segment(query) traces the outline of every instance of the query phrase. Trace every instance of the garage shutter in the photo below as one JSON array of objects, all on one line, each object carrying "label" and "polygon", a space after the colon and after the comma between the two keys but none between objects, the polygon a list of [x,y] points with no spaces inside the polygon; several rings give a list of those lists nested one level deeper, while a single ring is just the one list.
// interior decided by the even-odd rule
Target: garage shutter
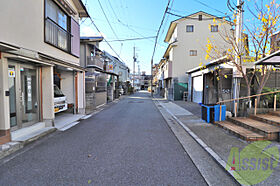
[{"label": "garage shutter", "polygon": [[192,91],[193,98],[193,102],[200,103],[202,103],[203,91],[203,76],[196,76],[198,77],[193,77],[193,93]]}]

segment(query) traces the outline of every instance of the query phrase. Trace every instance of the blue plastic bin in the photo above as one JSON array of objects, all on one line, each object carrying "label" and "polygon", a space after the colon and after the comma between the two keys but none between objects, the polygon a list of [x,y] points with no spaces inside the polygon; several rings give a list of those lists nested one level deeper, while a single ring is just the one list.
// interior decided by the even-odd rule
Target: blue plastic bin
[{"label": "blue plastic bin", "polygon": [[[208,123],[213,123],[217,121],[220,121],[220,105],[206,105],[202,104],[201,107],[202,105],[202,119],[206,121]],[[221,121],[224,121],[226,118],[226,105],[221,105],[222,110],[221,115]]]}]

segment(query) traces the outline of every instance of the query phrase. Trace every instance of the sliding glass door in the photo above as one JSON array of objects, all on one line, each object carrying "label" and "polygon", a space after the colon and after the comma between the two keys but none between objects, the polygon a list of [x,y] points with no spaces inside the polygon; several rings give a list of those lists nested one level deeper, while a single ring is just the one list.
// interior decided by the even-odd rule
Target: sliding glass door
[{"label": "sliding glass door", "polygon": [[10,124],[12,129],[17,129],[29,126],[39,121],[39,117],[38,84],[38,71],[36,67],[29,65],[18,63],[9,62],[9,83],[10,99],[9,97],[10,103]]}]

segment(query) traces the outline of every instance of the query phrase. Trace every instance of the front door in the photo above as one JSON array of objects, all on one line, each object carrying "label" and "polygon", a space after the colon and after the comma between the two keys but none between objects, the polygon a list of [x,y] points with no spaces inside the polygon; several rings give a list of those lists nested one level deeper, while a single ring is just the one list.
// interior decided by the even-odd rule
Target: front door
[{"label": "front door", "polygon": [[29,126],[39,121],[39,116],[38,87],[38,82],[37,77],[38,72],[37,68],[30,65],[23,64],[19,63],[9,62],[9,86],[10,98],[9,96],[10,104],[10,125],[12,129],[17,129]]}]

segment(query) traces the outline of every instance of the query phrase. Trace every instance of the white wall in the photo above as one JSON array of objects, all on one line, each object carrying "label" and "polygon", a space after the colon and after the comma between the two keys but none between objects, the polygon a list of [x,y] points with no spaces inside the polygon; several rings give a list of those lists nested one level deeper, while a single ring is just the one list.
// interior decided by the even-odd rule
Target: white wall
[{"label": "white wall", "polygon": [[[197,19],[189,19],[178,21],[177,30],[177,37],[178,39],[177,46],[173,48],[173,68],[172,77],[178,77],[179,82],[187,83],[187,77],[185,73],[189,70],[199,66],[200,63],[206,64],[208,62],[212,59],[205,60],[206,52],[207,38],[214,42],[221,50],[226,50],[230,45],[226,44],[218,32],[211,32],[209,29],[209,25],[219,24],[218,20],[215,24],[212,19],[210,20],[206,20],[198,21],[198,17],[198,14],[193,18],[197,18]],[[225,32],[226,29],[230,33],[231,26],[228,24],[219,26],[219,31]],[[194,25],[194,32],[186,32],[186,25]],[[190,56],[189,51],[192,50],[197,50],[197,56]],[[203,18],[209,18],[204,16],[203,14]]]},{"label": "white wall", "polygon": [[63,93],[67,98],[68,105],[69,104],[73,104],[75,103],[74,94],[74,80],[73,71],[62,71],[61,74],[61,90]]},{"label": "white wall", "polygon": [[[40,52],[65,61],[76,64],[79,64],[79,59],[48,44],[44,42],[44,0],[1,0],[0,3],[0,41],[2,42]],[[72,0],[68,0],[70,4],[74,5],[73,4]],[[74,18],[78,21],[78,15]],[[72,7],[75,9],[75,6]]]},{"label": "white wall", "polygon": [[0,59],[0,98],[0,130],[6,130],[10,128],[10,124],[9,109],[9,97],[7,96],[5,96],[5,91],[9,91],[8,82],[8,66],[7,59],[3,57],[5,56],[2,54],[2,59]]},{"label": "white wall", "polygon": [[43,115],[43,119],[46,123],[47,126],[51,126],[55,116],[54,115],[54,95],[53,72],[53,68],[52,66],[48,66],[46,67],[42,67],[42,97]]},{"label": "white wall", "polygon": [[84,72],[82,73],[78,72],[77,75],[78,73],[78,88],[77,86],[78,90],[78,113],[83,114],[85,113],[85,85],[84,76]]}]

